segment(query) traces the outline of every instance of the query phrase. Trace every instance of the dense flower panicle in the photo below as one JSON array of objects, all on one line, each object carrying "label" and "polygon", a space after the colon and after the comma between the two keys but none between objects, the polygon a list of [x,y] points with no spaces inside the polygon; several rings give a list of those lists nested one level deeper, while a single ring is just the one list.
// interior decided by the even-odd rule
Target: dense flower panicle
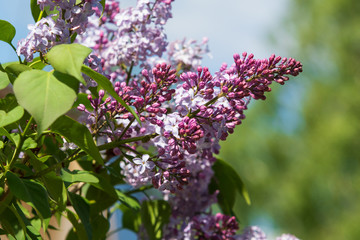
[{"label": "dense flower panicle", "polygon": [[[105,70],[110,74],[112,67],[123,65],[127,67],[140,65],[139,63],[144,62],[150,57],[155,55],[159,57],[165,52],[167,44],[166,35],[164,32],[163,26],[171,16],[171,1],[147,0],[138,0],[136,6],[123,9],[120,8],[118,3],[113,0],[106,1],[104,14],[102,16],[100,11],[96,10],[96,15],[90,21],[90,25],[87,32],[78,39],[79,42],[94,48],[95,52],[100,58],[105,59]],[[100,21],[97,19],[101,16]]]},{"label": "dense flower panicle", "polygon": [[[302,71],[302,64],[296,60],[272,56],[268,59],[258,60],[251,54],[233,55],[234,63],[229,67],[224,63],[216,74],[211,74],[208,68],[200,66],[202,56],[208,52],[206,38],[199,44],[194,41],[176,41],[168,45],[163,26],[171,16],[171,0],[138,0],[136,6],[122,9],[116,0],[107,0],[103,12],[95,7],[96,16],[90,18],[88,31],[79,37],[78,41],[94,49],[94,56],[87,59],[87,64],[98,72],[103,72],[114,85],[114,90],[138,115],[142,124],[137,123],[133,115],[121,104],[111,97],[105,97],[105,92],[99,92],[99,97],[88,96],[93,111],[87,110],[83,104],[77,108],[87,114],[86,125],[103,143],[133,138],[141,139],[113,149],[114,154],[120,156],[121,173],[127,183],[136,188],[150,183],[162,192],[172,208],[170,221],[164,228],[164,239],[266,239],[265,234],[257,227],[247,228],[242,235],[235,235],[238,228],[235,218],[220,214],[215,216],[209,215],[209,207],[217,201],[217,191],[209,193],[208,187],[213,176],[212,166],[216,160],[213,154],[218,154],[220,150],[219,142],[225,140],[245,118],[245,111],[251,99],[265,99],[265,93],[271,91],[270,85],[273,81],[281,84]],[[137,151],[138,147],[149,149],[156,149],[151,156]],[[166,50],[168,60],[161,61]],[[139,66],[143,68],[141,72],[133,73]],[[192,206],[191,210],[182,206]]]},{"label": "dense flower panicle", "polygon": [[24,55],[26,61],[31,62],[33,59],[33,54],[37,52],[44,54],[52,47],[57,44],[62,43],[67,43],[69,39],[69,32],[65,27],[65,23],[62,19],[55,22],[52,18],[52,16],[47,16],[49,17],[43,18],[34,25],[29,25],[28,28],[31,31],[24,40],[19,41],[17,51],[17,55]]},{"label": "dense flower panicle", "polygon": [[215,216],[211,215],[200,215],[193,217],[185,230],[184,235],[185,239],[195,239],[204,240],[208,239],[221,240],[227,240],[236,239],[235,237],[236,232],[239,228],[235,218],[218,213]]},{"label": "dense flower panicle", "polygon": [[88,22],[88,18],[95,12],[92,8],[101,8],[100,0],[86,0],[76,5],[76,0],[37,0],[41,10],[43,10],[48,7],[52,10],[57,10],[58,14],[53,14],[41,19],[34,25],[30,25],[29,28],[30,32],[25,39],[21,40],[18,44],[17,51],[17,55],[24,55],[26,61],[30,62],[33,58],[33,54],[37,52],[44,54],[53,46],[64,43],[70,43],[70,38],[74,33],[81,34],[85,31]]}]

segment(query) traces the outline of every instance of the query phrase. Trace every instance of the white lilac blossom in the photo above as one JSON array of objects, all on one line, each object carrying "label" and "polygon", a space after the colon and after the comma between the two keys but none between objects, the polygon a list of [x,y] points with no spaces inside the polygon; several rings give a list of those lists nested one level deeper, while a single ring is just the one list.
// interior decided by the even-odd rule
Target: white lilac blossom
[{"label": "white lilac blossom", "polygon": [[154,167],[154,163],[150,161],[148,161],[150,157],[148,154],[145,154],[141,157],[143,158],[135,158],[133,159],[133,163],[136,164],[136,167],[140,175],[144,173],[146,170],[150,170]]}]

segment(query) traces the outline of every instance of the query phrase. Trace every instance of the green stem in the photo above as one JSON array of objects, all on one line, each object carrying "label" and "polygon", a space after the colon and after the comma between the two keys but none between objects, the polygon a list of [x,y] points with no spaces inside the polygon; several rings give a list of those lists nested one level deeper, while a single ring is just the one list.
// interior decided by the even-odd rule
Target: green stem
[{"label": "green stem", "polygon": [[[81,150],[79,147],[72,155],[53,165],[48,168],[45,169],[39,172],[32,176],[27,177],[33,179],[34,179],[42,176],[56,169],[57,168],[62,166],[62,164],[68,163],[74,160],[79,157],[81,153],[79,153]],[[84,151],[83,154],[85,155]]]},{"label": "green stem", "polygon": [[18,58],[20,64],[22,64],[22,61],[19,55],[17,55],[17,51],[13,44],[11,42],[10,45],[12,47],[16,54]]},{"label": "green stem", "polygon": [[27,132],[29,129],[33,120],[33,117],[31,117],[28,122],[24,130],[20,135],[20,140],[15,152],[14,153],[12,159],[11,159],[9,164],[6,168],[6,171],[10,170],[15,162],[15,161],[18,157],[21,151],[23,144],[25,140],[25,135],[26,137]]},{"label": "green stem", "polygon": [[38,17],[37,22],[41,20],[41,19],[43,15],[44,11],[45,10],[41,11]]},{"label": "green stem", "polygon": [[134,117],[128,124],[125,128],[121,134],[119,138],[120,139],[123,137],[126,132],[130,127],[134,121],[135,119]]},{"label": "green stem", "polygon": [[128,85],[129,81],[131,77],[132,69],[133,71],[134,62],[132,61],[128,72],[127,73],[126,85]]}]

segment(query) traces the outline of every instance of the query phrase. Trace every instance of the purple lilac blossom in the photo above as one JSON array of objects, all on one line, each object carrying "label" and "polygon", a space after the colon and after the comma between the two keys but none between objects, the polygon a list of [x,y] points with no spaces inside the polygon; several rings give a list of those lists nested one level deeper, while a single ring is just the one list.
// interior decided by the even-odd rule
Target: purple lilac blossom
[{"label": "purple lilac blossom", "polygon": [[[269,59],[258,60],[251,54],[234,54],[234,64],[228,67],[225,63],[213,76],[206,67],[200,67],[202,55],[208,53],[208,49],[193,41],[176,41],[167,47],[168,63],[158,63],[166,49],[167,41],[162,27],[171,16],[171,1],[149,0],[138,0],[136,6],[122,9],[117,1],[107,0],[103,16],[100,10],[95,8],[96,16],[90,18],[88,31],[77,40],[94,49],[94,54],[98,57],[93,68],[104,72],[114,84],[114,91],[139,115],[142,125],[138,124],[130,113],[118,102],[110,97],[103,100],[104,92],[99,93],[99,98],[88,97],[94,110],[89,112],[82,104],[77,108],[87,114],[85,121],[90,130],[99,137],[103,143],[142,136],[147,137],[147,141],[137,141],[119,146],[113,150],[113,154],[123,156],[120,165],[125,181],[135,188],[149,184],[162,191],[172,210],[170,221],[164,228],[164,239],[266,239],[265,233],[255,227],[245,230],[243,235],[235,235],[238,226],[234,218],[220,214],[216,216],[209,215],[209,207],[217,201],[217,193],[209,193],[208,186],[213,175],[212,166],[216,160],[213,154],[218,154],[220,150],[219,140],[225,140],[234,130],[235,126],[241,124],[245,117],[244,113],[251,99],[265,99],[265,93],[271,91],[270,84],[276,82],[282,84],[289,79],[288,75],[297,76],[302,70],[301,62],[272,55]],[[136,151],[139,146],[149,149],[155,147],[156,151],[150,156]],[[133,66],[145,67],[140,74],[132,74]],[[109,118],[116,121],[106,125]],[[181,206],[192,206],[191,210]],[[174,66],[177,70],[171,68],[170,64]]]},{"label": "purple lilac blossom", "polygon": [[30,32],[25,39],[19,41],[17,49],[17,55],[24,55],[26,61],[30,63],[33,59],[33,54],[37,52],[43,55],[47,53],[53,46],[64,43],[70,43],[70,38],[74,33],[81,34],[85,31],[88,21],[88,17],[92,15],[95,11],[92,8],[101,9],[100,0],[85,0],[76,5],[76,0],[37,0],[41,10],[43,10],[48,7],[52,10],[57,10],[57,14],[53,14],[41,19],[34,25],[29,25]]},{"label": "purple lilac blossom", "polygon": [[93,48],[95,53],[101,58],[105,60],[105,71],[110,74],[112,66],[118,66],[123,65],[128,67],[132,65],[135,66],[142,62],[146,61],[147,58],[155,55],[160,57],[165,52],[167,44],[166,35],[164,31],[163,26],[171,16],[171,1],[147,0],[138,0],[136,6],[123,9],[120,8],[118,2],[112,0],[106,1],[104,15],[99,22],[98,18],[101,16],[101,11],[96,11],[96,15],[91,20],[87,32],[78,39],[79,42]]}]

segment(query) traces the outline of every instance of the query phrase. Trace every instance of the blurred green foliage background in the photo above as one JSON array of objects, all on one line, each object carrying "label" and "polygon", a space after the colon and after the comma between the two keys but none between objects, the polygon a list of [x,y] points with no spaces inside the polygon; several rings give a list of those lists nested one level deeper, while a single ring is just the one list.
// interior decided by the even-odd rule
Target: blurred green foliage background
[{"label": "blurred green foliage background", "polygon": [[352,240],[360,238],[360,55],[360,0],[294,0],[291,4],[285,28],[289,36],[295,43],[289,51],[290,55],[303,62],[304,70],[300,77],[291,80],[284,86],[273,86],[273,91],[265,102],[253,102],[242,125],[223,143],[220,157],[227,160],[236,167],[248,188],[252,202],[252,206],[247,206],[239,196],[236,205],[236,212],[239,216],[242,226],[253,224],[267,225],[279,232],[289,232],[302,239]]}]

